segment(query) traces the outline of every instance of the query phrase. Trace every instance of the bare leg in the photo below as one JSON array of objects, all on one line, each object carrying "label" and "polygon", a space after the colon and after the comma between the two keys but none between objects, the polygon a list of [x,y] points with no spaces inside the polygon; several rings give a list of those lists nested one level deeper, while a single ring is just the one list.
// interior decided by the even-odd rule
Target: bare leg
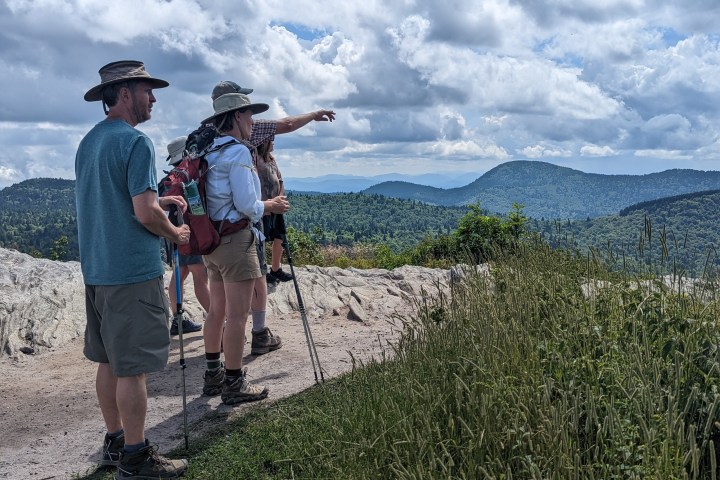
[{"label": "bare leg", "polygon": [[254,280],[254,289],[251,307],[253,311],[266,311],[267,295],[267,282],[265,277],[261,277]]},{"label": "bare leg", "polygon": [[210,308],[210,294],[208,282],[208,276],[206,268],[204,264],[194,264],[188,266],[189,273],[192,273],[195,296],[206,312],[208,312]]},{"label": "bare leg", "polygon": [[278,271],[281,267],[281,260],[283,252],[282,239],[274,239],[272,243],[271,258],[271,267],[272,271]]},{"label": "bare leg", "polygon": [[146,377],[145,373],[136,376],[126,377],[117,377],[117,404],[125,433],[125,440],[126,444],[138,444],[145,441],[144,427],[147,408],[147,400]]},{"label": "bare leg", "polygon": [[[224,284],[225,291],[227,320],[223,336],[223,341],[226,369],[231,370],[242,368],[242,362],[245,339],[245,332],[247,319],[250,306],[250,299],[253,293],[253,286],[257,284],[256,280],[252,279],[238,282],[228,283]],[[211,312],[214,301],[214,291],[211,282]],[[264,281],[264,277],[259,279]]]},{"label": "bare leg", "polygon": [[117,389],[117,379],[112,372],[110,365],[106,363],[99,363],[96,376],[96,391],[99,404],[108,432],[116,432],[123,428],[123,426],[118,408],[116,397]]},{"label": "bare leg", "polygon": [[209,281],[210,302],[208,312],[204,325],[203,333],[205,352],[220,352],[225,320],[225,307],[226,302],[224,284],[222,281]]}]

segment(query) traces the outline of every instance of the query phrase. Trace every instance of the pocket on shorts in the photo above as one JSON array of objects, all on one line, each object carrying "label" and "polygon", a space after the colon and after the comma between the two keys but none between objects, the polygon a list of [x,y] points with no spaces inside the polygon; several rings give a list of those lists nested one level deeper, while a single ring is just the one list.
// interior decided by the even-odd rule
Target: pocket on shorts
[{"label": "pocket on shorts", "polygon": [[165,308],[164,305],[156,305],[148,302],[142,299],[138,299],[138,302],[152,310],[156,311],[157,312],[165,312]]}]

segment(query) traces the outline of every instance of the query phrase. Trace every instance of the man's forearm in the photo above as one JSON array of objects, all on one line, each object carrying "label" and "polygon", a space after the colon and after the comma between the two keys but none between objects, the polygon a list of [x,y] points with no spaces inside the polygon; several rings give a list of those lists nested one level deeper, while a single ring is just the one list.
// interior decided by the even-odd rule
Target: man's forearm
[{"label": "man's forearm", "polygon": [[176,243],[178,236],[178,229],[170,222],[163,209],[158,204],[156,208],[151,209],[151,214],[141,220],[141,222],[146,229],[156,235],[164,237]]}]

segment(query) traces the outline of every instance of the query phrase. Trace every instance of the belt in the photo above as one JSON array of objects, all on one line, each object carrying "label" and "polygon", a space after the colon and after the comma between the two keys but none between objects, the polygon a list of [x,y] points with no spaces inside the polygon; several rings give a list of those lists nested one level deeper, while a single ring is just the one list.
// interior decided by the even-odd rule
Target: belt
[{"label": "belt", "polygon": [[212,221],[213,226],[219,233],[221,237],[235,233],[248,227],[249,223],[248,219],[242,219],[237,222],[224,221]]}]

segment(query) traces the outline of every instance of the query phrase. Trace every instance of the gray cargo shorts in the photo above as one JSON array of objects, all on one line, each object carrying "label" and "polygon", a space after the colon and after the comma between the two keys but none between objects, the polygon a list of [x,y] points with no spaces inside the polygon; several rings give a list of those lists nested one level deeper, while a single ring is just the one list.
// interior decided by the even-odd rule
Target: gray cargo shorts
[{"label": "gray cargo shorts", "polygon": [[87,323],[85,333],[84,355],[91,361],[109,364],[115,376],[122,377],[133,376],[163,370],[167,363],[169,351],[170,339],[168,324],[168,305],[162,276],[145,282],[123,285],[85,285]]}]

